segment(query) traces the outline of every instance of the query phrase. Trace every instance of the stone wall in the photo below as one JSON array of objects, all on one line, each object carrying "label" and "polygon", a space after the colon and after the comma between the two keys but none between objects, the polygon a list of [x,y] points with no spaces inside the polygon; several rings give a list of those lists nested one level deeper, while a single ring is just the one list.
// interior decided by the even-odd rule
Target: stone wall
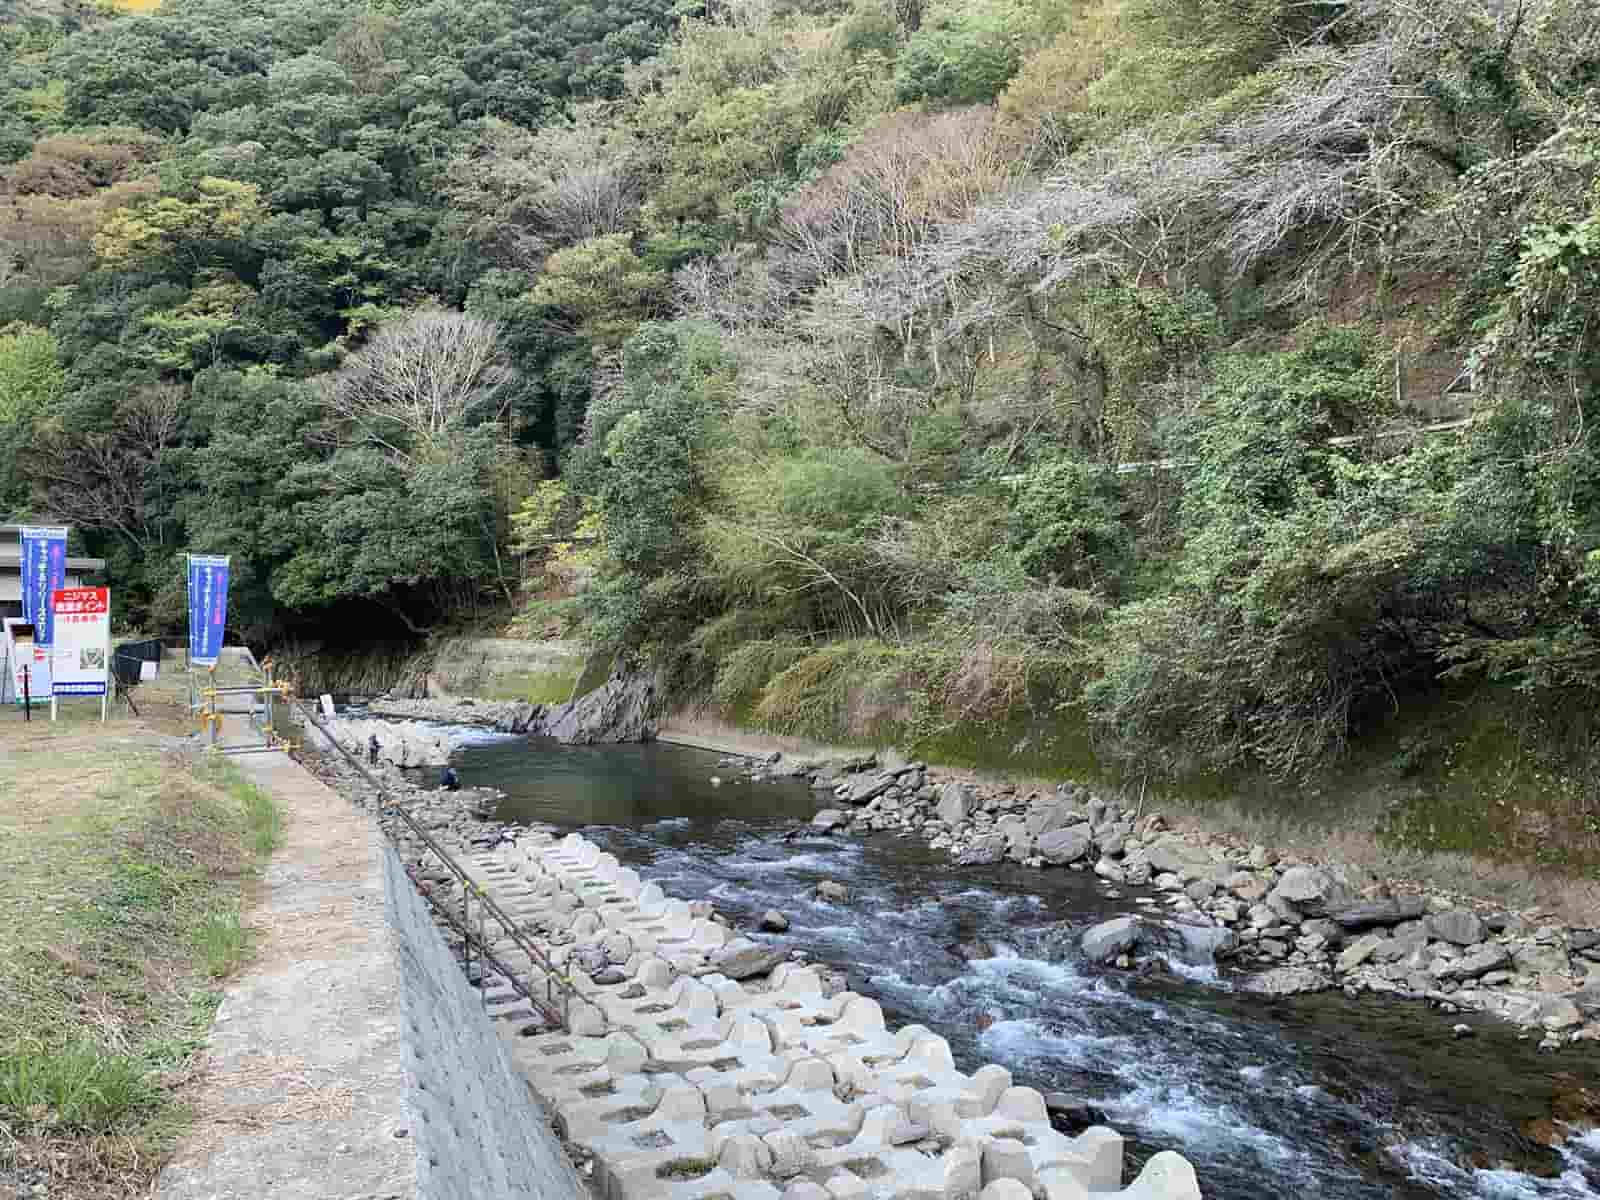
[{"label": "stone wall", "polygon": [[383,850],[388,919],[399,936],[402,1028],[401,1050],[418,1159],[418,1196],[430,1200],[573,1200],[585,1191],[537,1104],[484,1013],[480,994],[465,981],[392,847]]},{"label": "stone wall", "polygon": [[588,644],[576,641],[493,638],[445,639],[433,651],[432,665],[425,678],[429,697],[466,696],[490,700],[516,700],[539,704],[560,704],[571,699],[591,655]]}]

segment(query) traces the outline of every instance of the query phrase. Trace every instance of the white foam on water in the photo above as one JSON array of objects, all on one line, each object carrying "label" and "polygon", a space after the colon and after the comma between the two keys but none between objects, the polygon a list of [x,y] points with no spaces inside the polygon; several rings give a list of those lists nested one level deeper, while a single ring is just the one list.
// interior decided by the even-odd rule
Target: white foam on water
[{"label": "white foam on water", "polygon": [[1391,1149],[1390,1154],[1404,1166],[1411,1177],[1448,1195],[1474,1197],[1483,1200],[1593,1200],[1600,1195],[1575,1167],[1555,1178],[1543,1179],[1513,1170],[1470,1169],[1459,1166],[1434,1142],[1409,1142]]},{"label": "white foam on water", "polygon": [[693,824],[689,817],[673,817],[660,819],[642,826],[642,830],[666,830],[688,828]]},{"label": "white foam on water", "polygon": [[1216,963],[1192,964],[1172,956],[1162,955],[1161,957],[1172,973],[1189,981],[1217,987],[1224,990],[1232,989],[1221,980]]},{"label": "white foam on water", "polygon": [[1311,1159],[1306,1153],[1276,1135],[1251,1123],[1249,1118],[1185,1077],[1179,1064],[1146,1062],[1118,1070],[1125,1078],[1136,1071],[1147,1077],[1140,1079],[1131,1094],[1101,1102],[1101,1107],[1113,1118],[1177,1140],[1186,1145],[1247,1151],[1280,1166],[1303,1161],[1309,1169]]},{"label": "white foam on water", "polygon": [[838,866],[837,856],[818,853],[802,853],[776,859],[741,858],[730,864],[741,870],[765,873],[772,872],[783,873],[802,870],[824,870]]},{"label": "white foam on water", "polygon": [[1136,1049],[1133,1039],[1124,1036],[1069,1032],[1051,1032],[1036,1021],[1027,1019],[1009,1019],[995,1022],[981,1033],[979,1041],[985,1054],[1013,1062],[1046,1059],[1074,1066],[1101,1070],[1115,1065]]},{"label": "white foam on water", "polygon": [[1260,1066],[1248,1066],[1239,1069],[1238,1073],[1241,1078],[1249,1082],[1256,1083],[1265,1080],[1268,1073],[1267,1068]]}]

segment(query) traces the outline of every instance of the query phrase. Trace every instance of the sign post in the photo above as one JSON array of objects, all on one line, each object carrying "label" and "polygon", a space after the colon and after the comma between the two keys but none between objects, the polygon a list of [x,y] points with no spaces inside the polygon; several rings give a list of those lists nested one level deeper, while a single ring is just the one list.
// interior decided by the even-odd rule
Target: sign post
[{"label": "sign post", "polygon": [[189,621],[189,661],[191,666],[215,667],[222,647],[226,615],[229,580],[229,556],[191,555],[187,556],[187,578]]},{"label": "sign post", "polygon": [[102,721],[107,719],[110,665],[110,609],[109,588],[58,589],[52,595],[57,624],[55,643],[52,650],[51,698],[53,707],[58,696],[98,695],[101,699]]}]

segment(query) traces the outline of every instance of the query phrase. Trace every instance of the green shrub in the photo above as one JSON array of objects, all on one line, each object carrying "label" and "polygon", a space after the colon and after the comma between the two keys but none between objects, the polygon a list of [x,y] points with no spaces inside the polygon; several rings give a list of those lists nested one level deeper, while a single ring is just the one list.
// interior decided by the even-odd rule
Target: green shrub
[{"label": "green shrub", "polygon": [[1115,590],[1120,575],[1127,568],[1133,541],[1123,521],[1123,502],[1115,473],[1108,469],[1062,457],[1048,460],[1029,469],[1016,486],[1011,512],[1010,543],[1023,567],[1035,577],[1056,579],[1066,586]]},{"label": "green shrub", "polygon": [[929,102],[952,105],[982,104],[993,100],[1016,73],[1022,61],[1015,32],[1000,11],[955,12],[935,25],[926,26],[910,38],[897,59],[895,74],[896,96],[901,103]]}]

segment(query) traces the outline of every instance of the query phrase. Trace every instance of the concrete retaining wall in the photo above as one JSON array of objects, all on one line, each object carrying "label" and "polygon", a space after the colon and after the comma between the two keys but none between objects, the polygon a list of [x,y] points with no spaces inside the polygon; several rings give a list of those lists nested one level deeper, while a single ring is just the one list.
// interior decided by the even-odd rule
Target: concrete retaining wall
[{"label": "concrete retaining wall", "polygon": [[402,1025],[401,1056],[407,1079],[407,1107],[413,1114],[418,1156],[418,1196],[427,1200],[496,1200],[525,1197],[541,1200],[571,1200],[585,1191],[530,1092],[484,1014],[480,994],[466,982],[392,847],[384,846],[383,855],[387,916],[399,939]]},{"label": "concrete retaining wall", "polygon": [[443,640],[435,649],[432,666],[425,680],[430,698],[462,696],[493,700],[516,700],[546,704],[563,703],[571,699],[590,657],[590,648],[583,642],[555,640],[539,641],[495,638],[454,639]]}]

